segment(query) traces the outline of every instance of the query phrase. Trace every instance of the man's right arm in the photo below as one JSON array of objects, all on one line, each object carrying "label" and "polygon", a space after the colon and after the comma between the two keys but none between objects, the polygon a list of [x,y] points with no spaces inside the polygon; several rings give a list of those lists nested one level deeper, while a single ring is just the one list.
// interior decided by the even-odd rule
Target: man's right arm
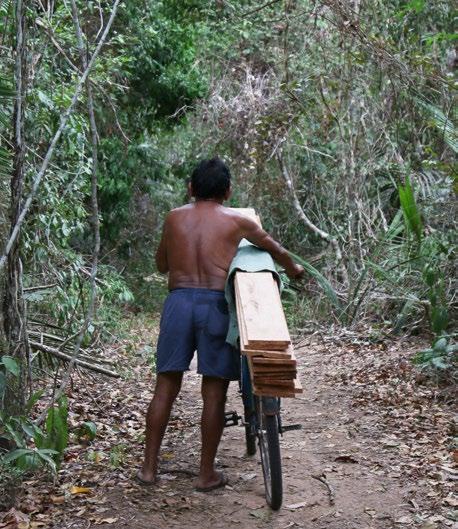
[{"label": "man's right arm", "polygon": [[262,249],[268,251],[275,261],[284,267],[286,274],[292,279],[299,278],[304,274],[304,270],[302,266],[295,264],[287,251],[254,221],[246,217],[244,217],[240,222],[243,237],[253,244]]}]

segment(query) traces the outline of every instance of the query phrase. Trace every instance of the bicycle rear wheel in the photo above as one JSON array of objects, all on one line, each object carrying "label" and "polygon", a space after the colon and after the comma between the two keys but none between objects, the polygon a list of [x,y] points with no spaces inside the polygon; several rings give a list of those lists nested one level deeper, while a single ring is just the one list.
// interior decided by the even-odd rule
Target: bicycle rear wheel
[{"label": "bicycle rear wheel", "polygon": [[281,457],[279,439],[279,431],[278,416],[274,414],[272,415],[266,415],[263,409],[262,398],[256,398],[257,404],[258,417],[260,422],[258,433],[259,446],[261,455],[261,461],[265,486],[267,503],[273,510],[277,510],[281,507],[283,496],[281,461]]}]

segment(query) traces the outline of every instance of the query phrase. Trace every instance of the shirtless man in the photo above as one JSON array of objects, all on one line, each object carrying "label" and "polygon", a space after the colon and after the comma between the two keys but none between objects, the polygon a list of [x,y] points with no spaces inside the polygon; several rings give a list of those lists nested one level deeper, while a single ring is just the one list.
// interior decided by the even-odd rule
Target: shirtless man
[{"label": "shirtless man", "polygon": [[157,267],[160,272],[169,274],[168,285],[170,292],[165,302],[161,319],[156,361],[157,375],[155,393],[147,411],[145,459],[137,478],[142,484],[155,484],[159,450],[167,425],[173,403],[179,392],[184,371],[188,370],[195,350],[198,356],[198,373],[203,375],[202,382],[203,411],[201,425],[202,444],[200,470],[196,484],[197,490],[206,492],[225,485],[228,481],[225,475],[215,470],[214,462],[224,426],[224,408],[229,381],[239,379],[239,353],[225,341],[229,322],[228,310],[224,295],[225,284],[230,264],[236,253],[239,242],[244,238],[268,252],[283,267],[290,278],[299,278],[303,273],[303,268],[293,262],[286,250],[252,220],[224,206],[223,202],[230,197],[230,172],[221,160],[214,158],[200,163],[191,176],[190,192],[195,202],[173,210],[166,217],[160,244],[156,254]]}]

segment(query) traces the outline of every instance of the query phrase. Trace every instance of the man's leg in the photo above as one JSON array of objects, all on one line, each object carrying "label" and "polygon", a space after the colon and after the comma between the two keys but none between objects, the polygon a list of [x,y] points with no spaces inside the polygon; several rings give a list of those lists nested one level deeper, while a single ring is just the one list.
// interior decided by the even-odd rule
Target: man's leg
[{"label": "man's leg", "polygon": [[146,437],[144,462],[141,469],[138,474],[139,478],[147,482],[153,482],[156,478],[158,456],[161,444],[168,422],[173,404],[180,390],[183,374],[183,372],[169,372],[158,374],[156,384],[154,396],[148,408],[146,420]]},{"label": "man's leg", "polygon": [[206,488],[220,483],[222,478],[221,474],[215,471],[214,464],[218,446],[221,438],[224,426],[224,414],[226,397],[229,381],[215,377],[203,376],[202,383],[203,411],[201,424],[202,446],[200,470],[196,485],[199,488]]}]

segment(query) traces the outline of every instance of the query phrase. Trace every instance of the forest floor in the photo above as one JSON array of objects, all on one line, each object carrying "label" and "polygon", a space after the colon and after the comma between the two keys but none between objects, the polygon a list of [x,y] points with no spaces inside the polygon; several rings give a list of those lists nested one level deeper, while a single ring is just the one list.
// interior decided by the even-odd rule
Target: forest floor
[{"label": "forest floor", "polygon": [[[142,457],[145,410],[152,395],[154,377],[149,364],[158,326],[138,317],[129,336],[105,353],[120,366],[124,376],[117,380],[85,375],[76,379],[70,393],[70,424],[75,430],[83,421],[93,421],[97,426],[97,437],[91,442],[81,442],[73,435],[57,480],[28,479],[11,518],[23,519],[21,529],[31,528],[87,529],[91,527],[108,527],[114,529],[259,527],[277,529],[371,529],[410,528],[433,529],[456,527],[456,499],[451,494],[458,475],[453,439],[457,434],[452,414],[450,388],[441,389],[413,368],[409,359],[426,344],[419,338],[369,341],[368,334],[341,330],[330,336],[315,333],[299,340],[296,349],[304,393],[295,399],[284,399],[282,415],[285,424],[302,423],[303,430],[286,432],[281,442],[284,483],[284,503],[281,511],[273,512],[266,506],[259,456],[246,457],[243,427],[232,427],[225,430],[218,456],[218,465],[229,475],[230,483],[223,489],[208,494],[195,492],[193,483],[199,460],[200,379],[193,370],[185,376],[182,392],[173,411],[161,454],[160,481],[156,487],[141,487],[132,479]],[[242,412],[237,383],[230,386],[227,409]],[[16,528],[4,517],[0,527]]]}]

